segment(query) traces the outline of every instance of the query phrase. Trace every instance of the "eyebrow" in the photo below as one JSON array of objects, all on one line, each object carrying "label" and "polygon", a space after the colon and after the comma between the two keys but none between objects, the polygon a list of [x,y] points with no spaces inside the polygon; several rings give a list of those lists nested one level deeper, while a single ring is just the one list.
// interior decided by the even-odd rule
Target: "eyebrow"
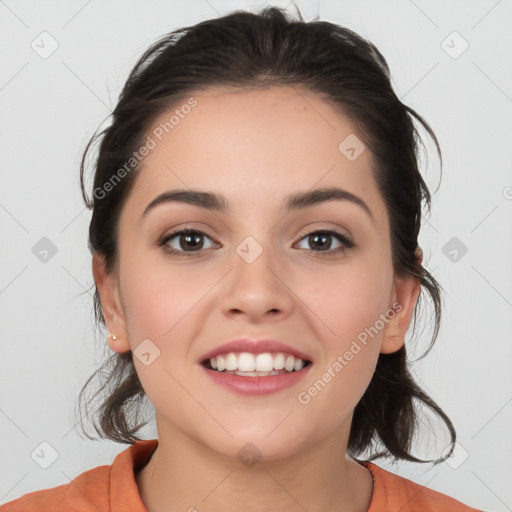
[{"label": "eyebrow", "polygon": [[[286,212],[303,209],[326,202],[335,200],[351,202],[359,207],[369,215],[374,223],[375,219],[368,205],[359,197],[343,189],[334,187],[328,187],[310,191],[306,191],[290,194],[286,198],[286,202],[284,208]],[[177,190],[167,191],[159,195],[148,204],[141,217],[145,216],[158,205],[172,202],[189,204],[212,211],[215,211],[224,213],[230,210],[229,202],[221,195],[206,191],[186,189],[179,189]]]}]

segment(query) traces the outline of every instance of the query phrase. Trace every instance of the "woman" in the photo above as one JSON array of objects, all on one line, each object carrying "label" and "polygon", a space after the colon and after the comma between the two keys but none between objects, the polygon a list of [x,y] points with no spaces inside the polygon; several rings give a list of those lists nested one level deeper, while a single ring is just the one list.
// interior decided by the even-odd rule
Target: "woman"
[{"label": "woman", "polygon": [[[419,115],[399,101],[391,87],[387,63],[376,47],[350,30],[325,22],[294,21],[277,8],[267,8],[259,14],[239,12],[167,34],[143,55],[128,78],[113,114],[113,124],[104,131],[95,169],[93,198],[87,198],[84,185],[84,162],[94,137],[86,148],[81,168],[83,198],[93,213],[89,232],[96,288],[95,307],[98,322],[107,327],[113,365],[96,429],[103,438],[130,444],[111,465],[90,469],[68,484],[23,496],[1,507],[4,512],[36,510],[189,511],[245,510],[462,511],[475,510],[456,500],[388,472],[370,461],[382,456],[427,463],[412,454],[411,440],[417,428],[418,402],[429,407],[443,420],[451,435],[451,451],[433,462],[440,463],[453,452],[455,429],[446,414],[415,383],[408,369],[405,338],[422,289],[430,295],[435,307],[434,343],[440,324],[440,286],[422,264],[422,252],[418,244],[422,201],[430,205],[430,193],[417,167],[417,135],[411,116],[418,118],[440,148],[430,127]],[[146,398],[154,405],[159,439],[141,440],[137,406]]]}]

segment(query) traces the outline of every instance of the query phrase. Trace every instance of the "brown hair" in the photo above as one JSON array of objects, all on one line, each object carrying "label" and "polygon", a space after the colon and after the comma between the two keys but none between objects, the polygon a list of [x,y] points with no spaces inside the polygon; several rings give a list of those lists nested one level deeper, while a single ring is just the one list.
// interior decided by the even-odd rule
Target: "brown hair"
[{"label": "brown hair", "polygon": [[[437,337],[441,318],[441,287],[416,257],[423,200],[430,210],[430,192],[418,169],[418,142],[422,141],[413,123],[414,116],[434,140],[442,166],[439,144],[430,126],[412,109],[402,103],[394,93],[386,60],[372,43],[347,28],[323,21],[304,22],[299,11],[299,20],[294,20],[283,9],[268,7],[257,13],[238,11],[166,34],[149,47],[132,69],[113,112],[110,126],[92,137],[83,154],[80,169],[81,187],[85,205],[93,211],[89,229],[89,250],[103,255],[108,273],[115,267],[118,254],[117,229],[120,212],[135,180],[137,166],[105,194],[99,193],[138,148],[155,118],[195,91],[212,86],[230,86],[242,88],[264,88],[276,85],[299,85],[322,95],[325,100],[346,114],[358,128],[364,143],[371,151],[375,179],[389,212],[393,266],[396,275],[414,275],[421,282],[421,293],[414,310],[414,333],[418,309],[426,290],[434,305],[435,320],[432,340],[423,357],[430,351]],[[366,460],[386,456],[418,462],[442,462],[452,453],[456,437],[455,429],[446,414],[415,382],[410,373],[405,346],[392,354],[380,354],[372,380],[354,411],[347,452],[354,457],[377,445],[384,448]],[[79,393],[79,412],[87,386],[97,374],[102,378],[107,368],[107,378],[93,398],[99,394],[102,399],[92,424],[100,437],[123,443],[132,443],[140,439],[136,434],[148,421],[140,423],[138,417],[145,395],[133,364],[132,352],[113,353],[89,379]],[[410,449],[419,418],[414,399],[426,406],[443,420],[450,433],[451,449],[445,456],[433,461],[425,461],[412,455]],[[95,166],[93,197],[88,198],[85,191],[84,174],[85,161],[92,143],[102,138]],[[105,325],[99,294],[95,284],[94,309],[97,326]]]}]

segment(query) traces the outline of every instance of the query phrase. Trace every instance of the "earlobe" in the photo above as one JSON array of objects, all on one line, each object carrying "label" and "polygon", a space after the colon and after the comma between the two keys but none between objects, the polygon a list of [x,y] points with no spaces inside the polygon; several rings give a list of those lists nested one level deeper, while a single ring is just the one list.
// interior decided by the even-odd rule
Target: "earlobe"
[{"label": "earlobe", "polygon": [[128,335],[124,319],[124,315],[119,297],[118,285],[118,281],[114,276],[107,272],[103,256],[97,252],[93,252],[92,269],[93,275],[101,302],[103,315],[107,327],[108,333],[107,342],[112,351],[122,353],[130,350]]}]

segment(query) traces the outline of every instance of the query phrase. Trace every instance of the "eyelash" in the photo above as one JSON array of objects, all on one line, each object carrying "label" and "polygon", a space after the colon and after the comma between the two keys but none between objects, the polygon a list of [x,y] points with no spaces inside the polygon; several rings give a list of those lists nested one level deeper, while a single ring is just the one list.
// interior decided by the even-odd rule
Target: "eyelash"
[{"label": "eyelash", "polygon": [[[344,245],[342,245],[334,250],[319,251],[309,250],[310,252],[319,253],[321,258],[345,253],[356,245],[343,234],[335,230],[319,229],[305,234],[301,237],[300,241],[314,234],[331,235]],[[183,255],[186,257],[191,257],[202,251],[185,251],[173,249],[166,245],[171,239],[183,234],[192,234],[203,235],[210,238],[207,234],[201,231],[193,229],[184,228],[173,232],[165,236],[158,244],[158,246],[163,248],[166,253],[174,255]]]}]

